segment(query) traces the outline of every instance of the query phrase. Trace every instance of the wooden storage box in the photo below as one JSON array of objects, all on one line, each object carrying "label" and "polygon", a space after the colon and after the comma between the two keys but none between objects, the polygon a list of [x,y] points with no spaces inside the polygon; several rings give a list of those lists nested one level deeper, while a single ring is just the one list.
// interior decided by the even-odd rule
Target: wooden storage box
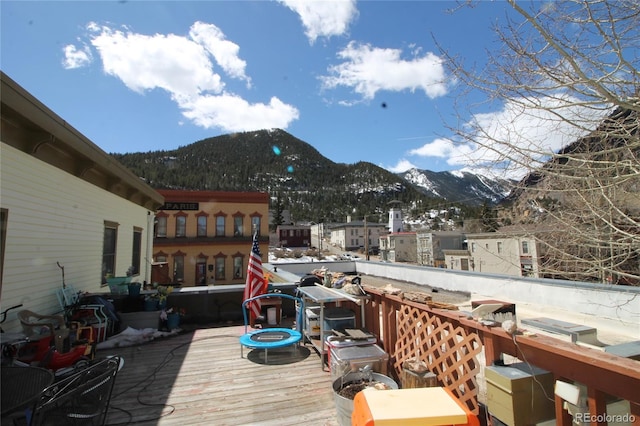
[{"label": "wooden storage box", "polygon": [[509,426],[520,426],[529,425],[553,419],[555,415],[554,400],[554,381],[552,373],[523,363],[518,363],[507,366],[490,366],[485,368],[485,376],[487,388],[487,406],[490,414]]}]

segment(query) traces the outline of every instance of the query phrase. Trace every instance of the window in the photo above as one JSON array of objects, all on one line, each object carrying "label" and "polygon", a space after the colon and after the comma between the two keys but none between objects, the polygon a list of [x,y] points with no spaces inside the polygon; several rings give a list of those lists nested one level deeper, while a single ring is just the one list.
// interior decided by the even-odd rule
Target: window
[{"label": "window", "polygon": [[216,235],[217,237],[221,237],[225,236],[225,217],[223,216],[216,216]]},{"label": "window", "polygon": [[178,215],[180,216],[176,216],[176,224],[175,237],[185,237],[186,235],[186,216],[182,215]]},{"label": "window", "polygon": [[133,233],[132,259],[131,263],[131,267],[129,271],[130,275],[138,275],[140,272],[141,259],[142,243],[142,229],[135,227]]},{"label": "window", "polygon": [[218,280],[224,280],[225,278],[225,257],[217,257],[215,260],[215,279]]},{"label": "window", "polygon": [[2,282],[4,260],[4,256],[6,244],[6,233],[8,217],[8,210],[3,208],[4,209],[0,209],[0,286]]},{"label": "window", "polygon": [[155,236],[164,238],[167,237],[167,217],[165,216],[158,216],[156,219],[156,231]]},{"label": "window", "polygon": [[522,241],[522,253],[524,254],[528,254],[529,252],[528,242],[526,241]]},{"label": "window", "polygon": [[181,254],[177,254],[179,255],[174,255],[173,272],[174,282],[180,282],[184,281],[184,256]]},{"label": "window", "polygon": [[206,237],[207,233],[207,218],[205,215],[201,215],[197,217],[197,236],[200,237]]},{"label": "window", "polygon": [[102,262],[102,278],[109,276],[115,276],[116,260],[116,252],[117,234],[118,224],[114,222],[109,222],[105,221],[104,226],[103,251]]},{"label": "window", "polygon": [[471,244],[471,252],[476,252],[476,243],[474,242],[472,243]]},{"label": "window", "polygon": [[497,253],[499,254],[503,252],[503,243],[501,242],[497,242]]},{"label": "window", "polygon": [[259,236],[260,234],[261,220],[260,216],[253,216],[251,217],[252,227],[252,234],[257,232]]},{"label": "window", "polygon": [[239,279],[243,278],[243,272],[242,274],[243,264],[243,257],[241,256],[237,256],[233,258],[233,272],[234,270],[233,277],[235,279]]},{"label": "window", "polygon": [[155,262],[160,262],[158,263],[167,262],[167,257],[166,255],[162,255],[158,254],[160,255],[155,256]]},{"label": "window", "polygon": [[235,216],[234,219],[234,237],[242,237],[243,235],[243,217],[241,216]]}]

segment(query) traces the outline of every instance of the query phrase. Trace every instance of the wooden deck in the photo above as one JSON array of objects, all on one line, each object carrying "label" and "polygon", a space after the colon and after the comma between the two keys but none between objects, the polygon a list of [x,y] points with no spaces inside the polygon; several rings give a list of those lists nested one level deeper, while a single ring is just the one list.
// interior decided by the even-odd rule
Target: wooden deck
[{"label": "wooden deck", "polygon": [[123,369],[118,373],[107,421],[109,425],[137,424],[142,425],[302,425],[337,425],[330,373],[321,369],[319,354],[309,345],[269,351],[268,365],[264,365],[264,352],[244,349],[244,359],[240,355],[239,337],[245,329],[242,325],[201,329],[159,339],[137,346],[98,351],[98,356],[117,354],[126,359]]}]

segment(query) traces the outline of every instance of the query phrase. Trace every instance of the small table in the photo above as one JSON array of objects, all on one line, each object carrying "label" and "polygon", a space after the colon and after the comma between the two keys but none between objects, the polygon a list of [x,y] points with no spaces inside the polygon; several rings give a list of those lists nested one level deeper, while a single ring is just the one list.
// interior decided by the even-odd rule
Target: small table
[{"label": "small table", "polygon": [[[276,311],[276,321],[278,325],[281,320],[281,316],[282,298],[280,297],[265,297],[260,299],[261,308],[268,307],[275,307]],[[250,321],[250,326],[253,327],[255,326],[255,318],[251,314]]]},{"label": "small table", "polygon": [[38,399],[44,389],[53,383],[54,379],[54,374],[49,370],[37,367],[28,367],[4,366],[0,369],[1,373],[1,381],[0,385],[1,395],[1,415],[3,418],[6,416],[28,407]]},{"label": "small table", "polygon": [[352,416],[352,425],[361,426],[376,424],[436,425],[460,425],[479,426],[479,422],[476,416],[472,413],[446,388],[432,387],[430,388],[417,388],[384,390],[366,389],[356,394],[354,401],[354,410]]},{"label": "small table", "polygon": [[365,326],[364,302],[371,296],[357,296],[349,294],[337,289],[329,288],[319,284],[311,286],[302,286],[297,289],[304,301],[311,301],[319,305],[320,309],[319,319],[320,331],[320,335],[319,340],[313,339],[305,332],[307,340],[311,343],[318,352],[320,356],[320,364],[323,371],[325,363],[324,358],[328,353],[326,341],[325,341],[329,331],[324,329],[325,316],[325,303],[333,302],[350,301],[355,303],[360,306],[361,322],[361,327]]}]

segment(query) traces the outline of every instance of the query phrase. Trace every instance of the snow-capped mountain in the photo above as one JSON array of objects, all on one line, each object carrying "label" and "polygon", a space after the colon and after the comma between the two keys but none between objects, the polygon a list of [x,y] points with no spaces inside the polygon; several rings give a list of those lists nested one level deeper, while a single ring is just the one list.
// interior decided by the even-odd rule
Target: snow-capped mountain
[{"label": "snow-capped mountain", "polygon": [[412,184],[426,195],[445,199],[451,202],[457,202],[469,205],[480,205],[486,202],[490,204],[497,204],[509,194],[515,182],[509,180],[487,176],[469,169],[451,172],[436,172],[414,168],[397,174]]}]

